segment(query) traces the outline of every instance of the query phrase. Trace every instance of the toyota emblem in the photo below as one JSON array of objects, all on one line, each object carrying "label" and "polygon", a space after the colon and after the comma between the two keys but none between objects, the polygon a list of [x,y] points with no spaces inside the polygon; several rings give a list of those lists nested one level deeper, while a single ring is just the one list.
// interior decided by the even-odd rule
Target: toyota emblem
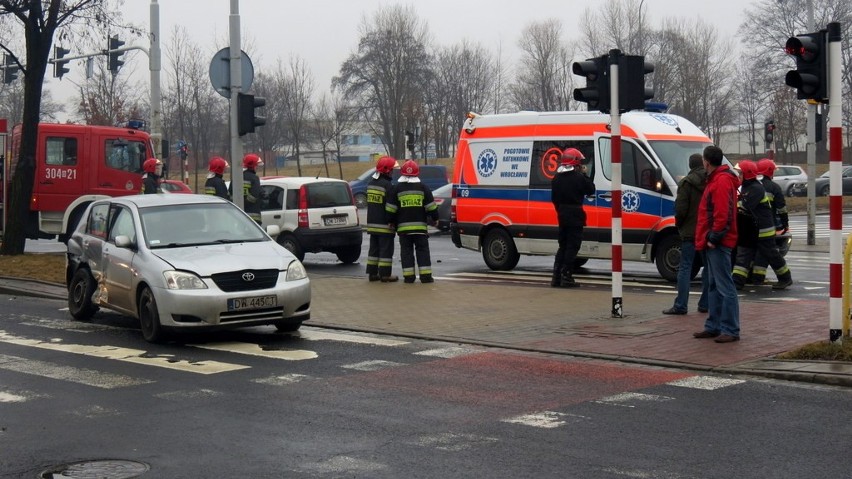
[{"label": "toyota emblem", "polygon": [[247,282],[249,282],[254,281],[255,277],[255,274],[251,272],[246,272],[242,274],[242,279]]}]

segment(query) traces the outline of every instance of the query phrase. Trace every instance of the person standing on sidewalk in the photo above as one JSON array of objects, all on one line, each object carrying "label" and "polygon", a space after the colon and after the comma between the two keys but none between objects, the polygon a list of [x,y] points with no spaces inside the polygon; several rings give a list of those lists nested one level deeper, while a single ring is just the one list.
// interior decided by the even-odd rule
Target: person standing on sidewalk
[{"label": "person standing on sidewalk", "polygon": [[703,330],[692,335],[696,338],[714,338],[717,343],[734,342],[740,340],[739,311],[738,299],[731,272],[731,250],[736,246],[737,236],[737,189],[739,185],[739,179],[723,161],[723,151],[715,146],[707,146],[703,153],[703,163],[708,176],[707,183],[699,206],[695,240],[696,250],[704,252],[705,264],[705,271],[708,275],[709,315],[705,321]]},{"label": "person standing on sidewalk", "polygon": [[558,248],[555,258],[551,283],[551,287],[578,287],[572,273],[576,257],[582,243],[583,230],[586,222],[586,215],[582,205],[585,196],[594,194],[596,190],[593,179],[586,175],[586,167],[582,163],[585,158],[583,154],[575,148],[567,148],[562,152],[560,164],[552,181],[551,188],[551,196],[558,218]]},{"label": "person standing on sidewalk", "polygon": [[[672,307],[663,311],[663,314],[682,315],[687,313],[690,285],[692,277],[693,264],[697,255],[695,249],[695,233],[698,214],[698,208],[706,185],[706,173],[703,166],[703,155],[695,153],[689,157],[689,173],[679,182],[675,205],[675,221],[681,241],[681,254],[677,278],[677,295]],[[708,276],[706,271],[701,275],[702,291],[698,301],[698,312],[708,312]]]},{"label": "person standing on sidewalk", "polygon": [[213,157],[209,163],[209,172],[205,184],[205,194],[217,196],[230,201],[231,197],[228,193],[228,189],[223,178],[224,173],[228,165],[227,161],[220,157]]},{"label": "person standing on sidewalk", "polygon": [[[758,173],[763,176],[761,182],[764,187],[772,209],[776,232],[775,241],[782,258],[786,252],[782,250],[786,241],[785,235],[789,229],[789,218],[786,206],[786,198],[780,186],[772,180],[776,167],[775,162],[769,158],[763,158],[757,162]],[[766,269],[769,264],[768,260],[759,250],[755,257],[751,273],[749,277],[752,283],[758,285],[763,284],[766,276]]]},{"label": "person standing on sidewalk", "polygon": [[383,156],[377,161],[376,170],[366,189],[367,201],[367,232],[369,236],[369,245],[366,268],[369,281],[394,282],[398,281],[398,277],[391,274],[394,249],[395,227],[392,223],[391,215],[386,208],[387,201],[394,193],[391,174],[397,163],[393,157]]},{"label": "person standing on sidewalk", "polygon": [[386,209],[391,216],[391,223],[396,225],[399,238],[402,269],[404,283],[415,283],[415,255],[416,259],[417,272],[422,283],[433,283],[428,236],[428,224],[436,224],[438,219],[438,207],[429,188],[420,181],[419,174],[419,167],[415,161],[408,160],[401,166],[401,175],[394,191],[387,201]]}]

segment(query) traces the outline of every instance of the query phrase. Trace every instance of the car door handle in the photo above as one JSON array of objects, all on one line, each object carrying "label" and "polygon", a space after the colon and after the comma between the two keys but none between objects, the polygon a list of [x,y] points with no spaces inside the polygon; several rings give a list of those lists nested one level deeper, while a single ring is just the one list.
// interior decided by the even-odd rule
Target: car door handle
[{"label": "car door handle", "polygon": [[281,217],[281,215],[273,215],[273,219],[280,219]]},{"label": "car door handle", "polygon": [[611,192],[606,192],[598,195],[598,198],[601,199],[607,200],[611,200],[612,196]]},{"label": "car door handle", "polygon": [[103,187],[111,187],[114,186],[110,183],[101,183],[100,186]]}]

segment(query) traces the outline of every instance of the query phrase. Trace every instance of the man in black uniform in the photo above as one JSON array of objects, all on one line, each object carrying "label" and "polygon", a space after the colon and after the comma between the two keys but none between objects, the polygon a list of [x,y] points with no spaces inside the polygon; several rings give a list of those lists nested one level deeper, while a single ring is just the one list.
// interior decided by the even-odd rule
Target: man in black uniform
[{"label": "man in black uniform", "polygon": [[[256,172],[257,167],[263,165],[262,159],[256,154],[250,153],[245,156],[242,163],[243,171],[243,196],[244,200],[243,209],[256,223],[262,224],[261,211],[265,195]],[[233,198],[233,182],[229,187],[229,193]]]},{"label": "man in black uniform", "polygon": [[438,207],[429,188],[422,183],[419,178],[419,167],[415,161],[409,159],[401,166],[401,176],[393,194],[389,198],[386,205],[386,210],[391,214],[391,223],[396,225],[400,243],[400,251],[404,283],[414,283],[416,278],[415,273],[415,252],[417,269],[422,283],[433,283],[427,228],[429,224],[436,224],[438,219]]},{"label": "man in black uniform", "polygon": [[160,178],[162,173],[162,163],[159,159],[153,158],[148,158],[143,164],[143,169],[144,173],[142,179],[142,194],[155,194],[160,192],[159,189]]},{"label": "man in black uniform", "polygon": [[[772,180],[776,167],[775,163],[772,159],[764,158],[757,162],[758,174],[763,175],[763,179],[760,180],[764,187],[772,210],[776,228],[776,243],[782,256],[786,254],[787,248],[787,236],[785,235],[789,228],[789,219],[786,204],[786,199],[780,186]],[[768,263],[768,259],[758,251],[755,257],[750,279],[753,284],[763,284],[766,274]]]},{"label": "man in black uniform", "polygon": [[223,175],[228,165],[227,161],[220,157],[215,157],[210,160],[209,167],[209,173],[205,185],[205,194],[214,195],[230,201],[231,197],[228,192],[228,189],[223,178]]},{"label": "man in black uniform", "polygon": [[393,195],[392,172],[397,162],[393,157],[383,156],[377,162],[376,171],[367,187],[367,232],[370,238],[366,268],[369,281],[394,282],[398,281],[398,277],[391,274],[394,249],[395,227],[392,223],[391,214],[385,209],[389,197]]},{"label": "man in black uniform", "polygon": [[574,148],[568,148],[563,151],[560,165],[552,181],[552,187],[551,198],[557,213],[559,226],[558,240],[559,248],[556,254],[551,284],[552,287],[579,287],[574,279],[572,273],[574,262],[581,245],[586,216],[582,206],[584,196],[595,194],[595,185],[593,180],[585,174],[586,168],[582,163],[585,158],[581,152]]}]

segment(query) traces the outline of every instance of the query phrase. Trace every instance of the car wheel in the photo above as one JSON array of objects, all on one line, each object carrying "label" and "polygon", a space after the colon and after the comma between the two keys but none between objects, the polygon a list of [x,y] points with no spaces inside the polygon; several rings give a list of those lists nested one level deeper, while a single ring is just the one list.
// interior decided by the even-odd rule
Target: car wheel
[{"label": "car wheel", "polygon": [[294,332],[299,330],[303,322],[299,320],[282,320],[274,323],[276,330],[280,332]]},{"label": "car wheel", "polygon": [[366,194],[362,193],[359,193],[354,195],[355,203],[356,207],[359,208],[366,208],[367,204],[367,201]]},{"label": "car wheel", "polygon": [[138,304],[138,315],[143,337],[147,342],[156,343],[162,341],[165,337],[164,332],[160,323],[158,310],[154,296],[150,288],[145,287],[140,294]]},{"label": "car wheel", "polygon": [[679,236],[674,233],[665,237],[659,244],[656,250],[655,261],[658,271],[663,278],[668,281],[673,282],[677,282],[677,274],[680,262],[681,250],[681,242]]},{"label": "car wheel", "polygon": [[301,246],[298,241],[294,235],[288,233],[288,234],[279,235],[278,239],[278,243],[293,254],[299,261],[303,261],[304,257],[304,252]]},{"label": "car wheel", "polygon": [[793,185],[791,185],[787,187],[785,194],[788,197],[793,197],[794,195],[794,190]]},{"label": "car wheel", "polygon": [[69,311],[74,319],[82,321],[89,320],[99,308],[93,303],[92,298],[97,284],[88,269],[84,268],[79,268],[75,273],[69,285],[68,292],[68,303]]},{"label": "car wheel", "polygon": [[360,246],[349,246],[351,247],[342,248],[336,252],[337,257],[341,262],[345,264],[349,264],[357,262],[361,254],[361,250]]},{"label": "car wheel", "polygon": [[511,270],[517,265],[520,256],[512,239],[506,230],[500,228],[496,228],[487,233],[482,248],[482,252],[483,258],[486,264],[490,269],[498,271],[507,271]]},{"label": "car wheel", "polygon": [[830,185],[824,185],[819,191],[819,195],[822,196],[829,196],[830,194]]}]

